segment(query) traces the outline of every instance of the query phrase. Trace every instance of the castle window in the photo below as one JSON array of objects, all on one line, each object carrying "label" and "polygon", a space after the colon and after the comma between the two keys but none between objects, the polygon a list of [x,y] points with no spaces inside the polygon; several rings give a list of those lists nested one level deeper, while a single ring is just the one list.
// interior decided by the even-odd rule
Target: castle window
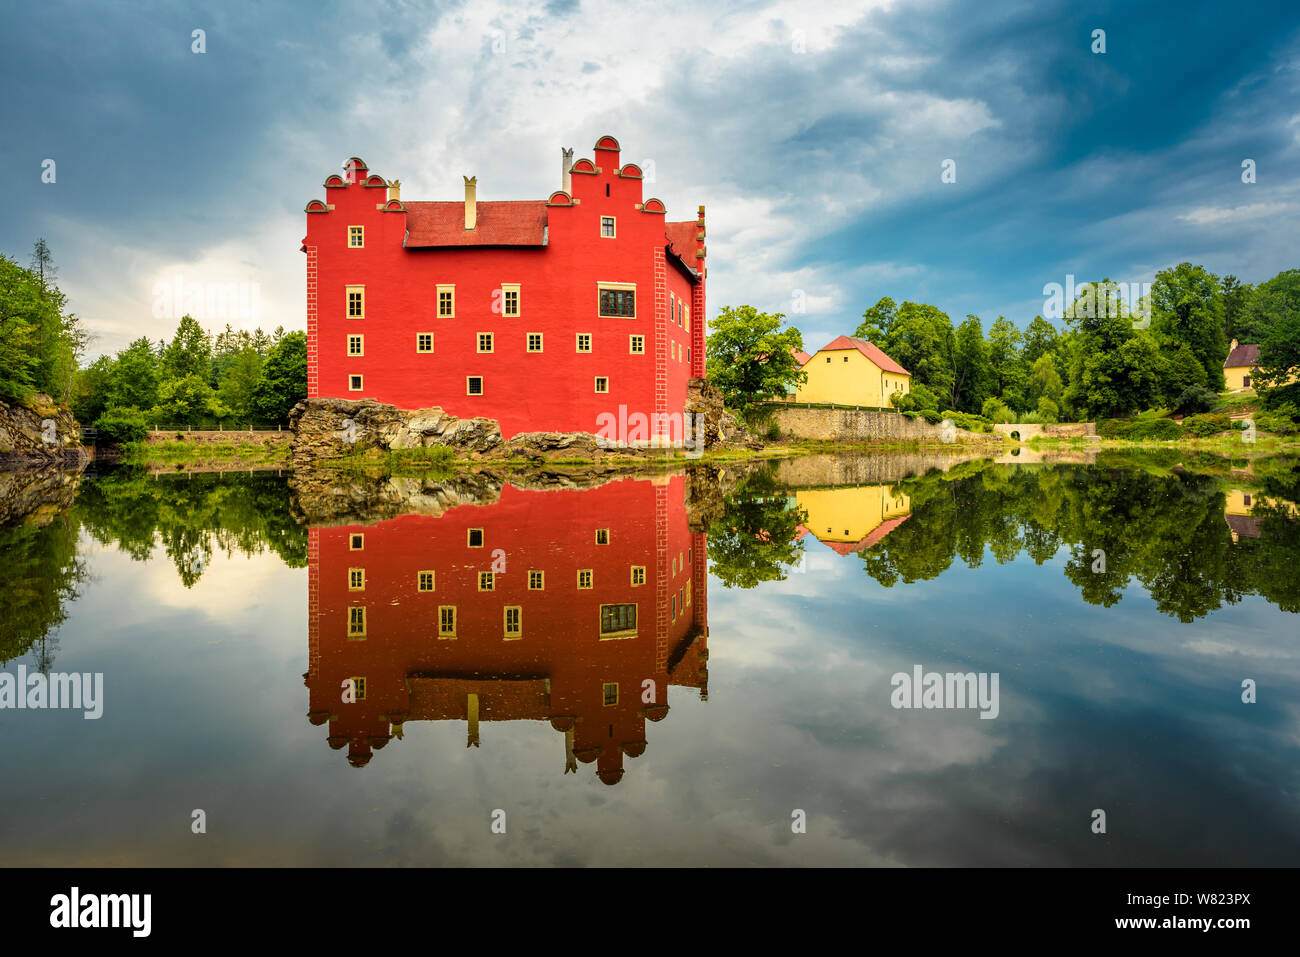
[{"label": "castle window", "polygon": [[362,676],[354,676],[349,678],[352,688],[354,701],[358,702],[366,699],[366,678]]},{"label": "castle window", "polygon": [[604,638],[617,636],[626,637],[635,633],[637,626],[637,603],[628,603],[626,604],[603,604],[600,608],[600,636]]},{"label": "castle window", "polygon": [[528,574],[528,586],[529,590],[544,590],[545,571],[541,570],[530,570]]},{"label": "castle window", "polygon": [[349,544],[350,550],[362,550],[364,547],[364,533],[354,533],[350,535]]},{"label": "castle window", "polygon": [[543,337],[541,333],[527,333],[527,351],[531,353],[541,353],[543,350]]},{"label": "castle window", "polygon": [[432,353],[434,350],[434,340],[433,333],[417,333],[417,353]]},{"label": "castle window", "polygon": [[685,586],[685,603],[690,606],[692,597],[692,582],[688,580]]},{"label": "castle window", "polygon": [[346,286],[346,314],[348,318],[364,318],[364,285],[359,285]]},{"label": "castle window", "polygon": [[439,606],[439,623],[438,638],[452,638],[456,637],[456,606]]},{"label": "castle window", "polygon": [[517,317],[521,316],[520,293],[520,284],[501,284],[501,314],[506,317]]},{"label": "castle window", "polygon": [[347,338],[347,354],[350,356],[364,356],[363,335],[349,335]]},{"label": "castle window", "polygon": [[597,393],[609,393],[609,381],[608,377],[600,376],[596,376],[594,382],[594,391]]},{"label": "castle window", "polygon": [[615,217],[601,217],[601,236],[605,238],[614,238],[616,235],[616,222]]},{"label": "castle window", "polygon": [[366,635],[366,608],[358,606],[353,606],[349,608],[349,617],[348,638],[364,638]]},{"label": "castle window", "polygon": [[354,374],[349,376],[349,391],[361,391],[363,387],[363,376]]},{"label": "castle window", "polygon": [[481,528],[471,528],[467,530],[467,547],[474,548],[480,548],[484,546],[484,530]]},{"label": "castle window", "polygon": [[635,318],[636,314],[635,305],[635,285],[623,283],[598,283],[598,314],[603,317],[620,317]]},{"label": "castle window", "polygon": [[522,606],[506,606],[503,611],[504,638],[509,639],[522,638]]},{"label": "castle window", "polygon": [[365,589],[365,572],[364,568],[349,568],[348,586],[350,591],[360,591]]},{"label": "castle window", "polygon": [[602,684],[602,698],[604,706],[614,706],[618,704],[619,696],[619,684],[607,682]]},{"label": "castle window", "polygon": [[435,572],[431,570],[422,570],[417,573],[417,589],[421,592],[431,592],[435,590]]},{"label": "castle window", "polygon": [[438,285],[436,289],[437,297],[437,313],[440,318],[455,318],[455,285]]},{"label": "castle window", "polygon": [[595,543],[598,545],[608,545],[610,541],[610,530],[607,528],[597,528],[595,534]]},{"label": "castle window", "polygon": [[631,571],[631,585],[635,586],[644,585],[646,581],[646,570],[645,566],[632,566]]},{"label": "castle window", "polygon": [[487,571],[489,572],[479,572],[478,579],[478,591],[493,591],[495,584],[495,572]]},{"label": "castle window", "polygon": [[593,586],[593,572],[590,568],[577,571],[577,587],[580,589],[591,589]]},{"label": "castle window", "polygon": [[477,336],[477,353],[492,353],[494,350],[494,337],[492,333],[484,332],[480,332]]},{"label": "castle window", "polygon": [[466,376],[467,388],[467,395],[482,395],[484,391],[483,377],[479,376]]},{"label": "castle window", "polygon": [[831,357],[828,356],[826,359],[826,363],[831,363]]},{"label": "castle window", "polygon": [[348,226],[348,244],[349,248],[360,248],[364,247],[364,227],[359,225]]},{"label": "castle window", "polygon": [[645,350],[645,337],[642,335],[632,335],[630,338],[630,354],[644,354]]},{"label": "castle window", "polygon": [[686,351],[686,356],[688,364],[691,360],[692,351],[689,346]]},{"label": "castle window", "polygon": [[588,333],[578,333],[576,336],[576,351],[579,353],[590,353],[592,350],[592,336]]}]

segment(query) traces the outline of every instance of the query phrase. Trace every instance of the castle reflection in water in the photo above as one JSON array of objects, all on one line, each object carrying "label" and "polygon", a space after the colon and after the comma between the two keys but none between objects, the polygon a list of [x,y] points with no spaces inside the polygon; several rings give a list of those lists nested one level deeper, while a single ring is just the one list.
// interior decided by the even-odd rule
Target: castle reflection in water
[{"label": "castle reflection in water", "polygon": [[670,686],[695,689],[707,698],[706,534],[689,526],[683,475],[617,481],[592,489],[534,490],[505,485],[493,503],[454,505],[438,515],[410,514],[372,524],[311,528],[309,535],[309,721],[327,727],[330,748],[345,749],[353,767],[363,767],[394,738],[401,739],[406,721],[453,720],[467,723],[467,746],[480,746],[483,722],[546,721],[554,728],[565,774],[591,762],[603,783],[616,784],[624,774],[624,759],[640,756],[647,746],[647,722],[661,721],[669,712]]}]

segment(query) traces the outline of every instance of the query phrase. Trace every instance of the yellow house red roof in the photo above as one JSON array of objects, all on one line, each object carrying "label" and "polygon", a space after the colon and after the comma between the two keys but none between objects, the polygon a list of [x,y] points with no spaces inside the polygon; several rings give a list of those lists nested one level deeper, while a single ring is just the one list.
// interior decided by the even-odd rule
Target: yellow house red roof
[{"label": "yellow house red roof", "polygon": [[904,375],[911,374],[871,342],[847,336],[842,335],[818,351],[832,351],[857,350],[884,371]]}]

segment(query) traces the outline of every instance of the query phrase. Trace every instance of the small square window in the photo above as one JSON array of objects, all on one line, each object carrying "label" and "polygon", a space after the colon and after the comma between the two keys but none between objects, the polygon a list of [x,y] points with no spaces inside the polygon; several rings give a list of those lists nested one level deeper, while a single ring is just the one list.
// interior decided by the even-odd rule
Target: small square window
[{"label": "small square window", "polygon": [[478,591],[493,591],[495,584],[495,572],[487,571],[489,572],[479,572],[478,577]]},{"label": "small square window", "polygon": [[503,630],[505,639],[516,639],[522,637],[522,606],[506,606],[503,610]]},{"label": "small square window", "polygon": [[362,391],[363,387],[363,376],[358,374],[349,375],[349,391]]},{"label": "small square window", "polygon": [[529,590],[544,590],[545,574],[544,570],[530,570],[528,574],[528,586]]},{"label": "small square window", "polygon": [[349,678],[352,688],[354,701],[361,701],[366,699],[366,678],[362,676],[354,676]]},{"label": "small square window", "polygon": [[479,376],[466,376],[467,388],[467,395],[480,395],[484,394],[484,384],[483,377]]},{"label": "small square window", "polygon": [[616,222],[615,217],[601,217],[601,236],[605,238],[614,238],[616,234]]},{"label": "small square window", "polygon": [[456,621],[457,615],[456,606],[439,606],[439,625],[438,638],[452,638],[456,637]]},{"label": "small square window", "polygon": [[645,354],[645,337],[642,335],[632,335],[630,338],[630,354]]},{"label": "small square window", "polygon": [[598,545],[608,545],[610,541],[610,530],[607,528],[598,528],[595,532],[595,543]]},{"label": "small square window", "polygon": [[842,361],[846,363],[849,361],[849,357],[847,355],[842,358]]},{"label": "small square window", "polygon": [[502,284],[500,291],[501,292],[500,309],[502,315],[506,317],[519,317],[521,313],[520,284]]},{"label": "small square window", "polygon": [[481,528],[471,528],[467,530],[467,547],[474,548],[480,548],[484,546],[484,530]]},{"label": "small square window", "polygon": [[591,589],[593,586],[593,570],[589,569],[585,569],[577,571],[577,587],[580,589]]},{"label": "small square window", "polygon": [[358,225],[348,226],[348,244],[349,248],[360,248],[364,247],[364,227]]},{"label": "small square window", "polygon": [[477,352],[482,353],[492,353],[494,350],[494,337],[492,333],[486,332],[480,332],[477,336]]},{"label": "small square window", "polygon": [[349,546],[350,550],[362,550],[364,547],[364,533],[351,533],[349,541]]},{"label": "small square window", "polygon": [[579,353],[588,353],[592,352],[592,336],[588,333],[578,333],[576,336],[576,351]]},{"label": "small square window", "polygon": [[348,318],[364,318],[364,286],[346,286],[346,305],[347,309],[346,314]]},{"label": "small square window", "polygon": [[362,335],[349,335],[347,338],[347,354],[350,356],[360,356],[364,355],[364,344]]},{"label": "small square window", "polygon": [[826,363],[831,363],[832,359],[828,356],[826,359]]},{"label": "small square window", "polygon": [[609,393],[609,381],[608,377],[602,376],[597,376],[594,380],[594,389],[595,393]]},{"label": "small square window", "polygon": [[435,590],[435,572],[431,570],[422,570],[417,573],[417,587],[419,592],[431,592]]},{"label": "small square window", "polygon": [[455,318],[455,285],[437,285],[437,313],[440,318]]},{"label": "small square window", "polygon": [[348,587],[350,591],[361,591],[365,589],[365,572],[364,568],[349,568]]},{"label": "small square window", "polygon": [[348,638],[364,638],[366,635],[366,608],[358,606],[351,606],[349,609],[349,615]]},{"label": "small square window", "polygon": [[540,333],[527,333],[527,351],[530,353],[541,353],[543,350],[543,335]]},{"label": "small square window", "polygon": [[646,570],[645,566],[632,566],[631,571],[631,584],[634,586],[644,585],[646,580]]},{"label": "small square window", "polygon": [[604,706],[614,706],[618,704],[619,696],[619,684],[607,682],[602,684],[602,697]]},{"label": "small square window", "polygon": [[432,353],[434,350],[434,334],[430,332],[426,333],[417,333],[417,353]]}]

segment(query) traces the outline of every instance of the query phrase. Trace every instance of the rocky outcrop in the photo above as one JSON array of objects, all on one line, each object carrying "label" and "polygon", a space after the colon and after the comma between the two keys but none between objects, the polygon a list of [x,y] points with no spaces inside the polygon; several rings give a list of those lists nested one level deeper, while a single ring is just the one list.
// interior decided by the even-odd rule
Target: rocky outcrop
[{"label": "rocky outcrop", "polygon": [[47,466],[43,468],[30,468],[14,471],[0,471],[0,526],[18,522],[28,525],[43,526],[49,523],[53,517],[71,507],[75,499],[81,476],[80,470]]},{"label": "rocky outcrop", "polygon": [[37,393],[25,402],[0,401],[0,469],[43,468],[56,464],[76,468],[83,467],[90,455],[82,448],[80,428],[68,409],[55,403],[48,395]]}]

